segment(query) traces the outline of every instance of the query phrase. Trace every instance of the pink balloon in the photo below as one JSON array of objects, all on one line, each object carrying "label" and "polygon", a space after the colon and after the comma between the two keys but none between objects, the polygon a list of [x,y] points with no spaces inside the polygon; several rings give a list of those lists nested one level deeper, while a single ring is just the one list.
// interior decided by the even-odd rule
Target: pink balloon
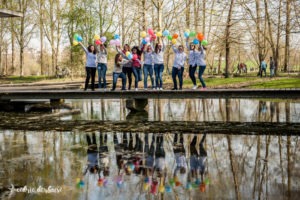
[{"label": "pink balloon", "polygon": [[138,58],[137,54],[134,54],[132,59],[135,60],[139,59]]},{"label": "pink balloon", "polygon": [[149,35],[153,35],[154,33],[155,32],[151,29],[148,29],[148,31]]},{"label": "pink balloon", "polygon": [[120,44],[120,40],[116,39],[118,40],[115,40],[115,44],[116,46],[120,46],[121,42]]},{"label": "pink balloon", "polygon": [[102,44],[100,40],[96,40],[95,43],[97,45],[101,45]]},{"label": "pink balloon", "polygon": [[157,36],[156,35],[152,35],[151,37],[151,41],[152,41],[156,40]]},{"label": "pink balloon", "polygon": [[116,41],[114,40],[110,40],[110,45],[115,45],[115,43]]},{"label": "pink balloon", "polygon": [[146,42],[150,42],[150,37],[147,36],[145,39]]},{"label": "pink balloon", "polygon": [[101,36],[101,40],[104,44],[105,43],[107,39],[104,35],[102,38]]}]

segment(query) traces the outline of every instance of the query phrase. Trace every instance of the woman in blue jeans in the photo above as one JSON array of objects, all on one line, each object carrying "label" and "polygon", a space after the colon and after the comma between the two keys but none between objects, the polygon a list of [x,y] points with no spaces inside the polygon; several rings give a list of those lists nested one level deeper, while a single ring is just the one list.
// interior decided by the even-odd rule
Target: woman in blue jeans
[{"label": "woman in blue jeans", "polygon": [[155,45],[155,49],[153,50],[153,46],[152,49],[154,52],[153,55],[154,68],[155,74],[156,89],[159,90],[163,90],[162,85],[163,87],[162,73],[163,75],[164,67],[164,54],[165,46],[163,41],[162,40],[162,44],[158,43]]},{"label": "woman in blue jeans", "polygon": [[145,47],[146,46],[145,44],[142,48],[142,50],[144,54],[144,63],[143,67],[144,79],[144,89],[147,90],[148,86],[147,84],[148,80],[148,74],[150,77],[152,89],[154,89],[154,85],[153,70],[153,52],[151,46],[147,45],[149,46]]},{"label": "woman in blue jeans", "polygon": [[[97,63],[98,75],[99,89],[101,88],[105,88],[103,89],[106,90],[106,80],[107,62],[107,52],[106,48],[104,44],[99,44],[101,45],[96,45],[97,51]],[[102,86],[102,81],[100,80],[103,80],[103,84]]]},{"label": "woman in blue jeans", "polygon": [[184,66],[186,59],[187,58],[185,53],[184,52],[184,47],[181,45],[177,46],[179,47],[177,49],[173,44],[172,48],[175,54],[174,65],[173,63],[172,73],[172,77],[174,85],[173,89],[171,90],[176,90],[178,89],[177,84],[176,76],[178,76],[179,82],[179,89],[182,90],[183,82],[183,78]]},{"label": "woman in blue jeans", "polygon": [[111,91],[114,91],[116,87],[117,79],[120,78],[122,79],[122,90],[126,90],[126,76],[122,71],[123,66],[132,61],[130,60],[123,59],[123,57],[121,53],[118,53],[115,57],[115,64],[113,74],[113,89],[112,87]]},{"label": "woman in blue jeans", "polygon": [[197,52],[197,66],[199,66],[199,69],[198,73],[199,79],[202,85],[202,86],[201,90],[205,90],[206,89],[206,85],[202,76],[206,68],[205,55],[206,57],[205,48],[200,44],[199,48],[199,52]]}]

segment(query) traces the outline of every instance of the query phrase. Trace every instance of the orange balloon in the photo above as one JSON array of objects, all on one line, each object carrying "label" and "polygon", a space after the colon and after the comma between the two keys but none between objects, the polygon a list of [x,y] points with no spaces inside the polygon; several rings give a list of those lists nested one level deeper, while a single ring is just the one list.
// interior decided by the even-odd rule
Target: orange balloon
[{"label": "orange balloon", "polygon": [[201,184],[200,185],[200,190],[201,192],[205,192],[206,187],[204,183],[203,183]]},{"label": "orange balloon", "polygon": [[173,39],[177,39],[178,38],[178,34],[176,33],[174,34],[173,35]]},{"label": "orange balloon", "polygon": [[204,39],[204,35],[202,33],[198,33],[197,35],[197,39],[201,41],[205,40]]}]

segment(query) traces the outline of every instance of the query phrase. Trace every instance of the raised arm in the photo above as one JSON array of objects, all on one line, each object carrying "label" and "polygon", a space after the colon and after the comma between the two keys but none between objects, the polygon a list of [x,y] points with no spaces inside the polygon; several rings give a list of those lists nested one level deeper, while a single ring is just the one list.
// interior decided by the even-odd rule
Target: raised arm
[{"label": "raised arm", "polygon": [[191,50],[189,44],[188,45],[189,39],[188,37],[186,40],[186,48],[189,50]]},{"label": "raised arm", "polygon": [[162,50],[164,53],[165,49],[165,44],[163,38],[161,38],[162,42]]},{"label": "raised arm", "polygon": [[88,51],[87,48],[80,42],[79,43],[87,55]]},{"label": "raised arm", "polygon": [[174,53],[178,53],[178,49],[174,46],[176,45],[172,45],[172,50],[173,48]]}]

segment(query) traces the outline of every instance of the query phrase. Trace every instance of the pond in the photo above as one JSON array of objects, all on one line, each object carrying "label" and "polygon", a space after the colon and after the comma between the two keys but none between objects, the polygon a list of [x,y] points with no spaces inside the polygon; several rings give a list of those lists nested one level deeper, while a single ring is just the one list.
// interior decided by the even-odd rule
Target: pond
[{"label": "pond", "polygon": [[300,194],[300,162],[299,149],[300,101],[229,99],[194,99],[192,100],[149,100],[146,111],[141,113],[132,113],[125,108],[126,100],[66,100],[65,104],[81,111],[68,114],[67,109],[55,109],[49,113],[1,113],[0,126],[0,199],[297,199]]}]

